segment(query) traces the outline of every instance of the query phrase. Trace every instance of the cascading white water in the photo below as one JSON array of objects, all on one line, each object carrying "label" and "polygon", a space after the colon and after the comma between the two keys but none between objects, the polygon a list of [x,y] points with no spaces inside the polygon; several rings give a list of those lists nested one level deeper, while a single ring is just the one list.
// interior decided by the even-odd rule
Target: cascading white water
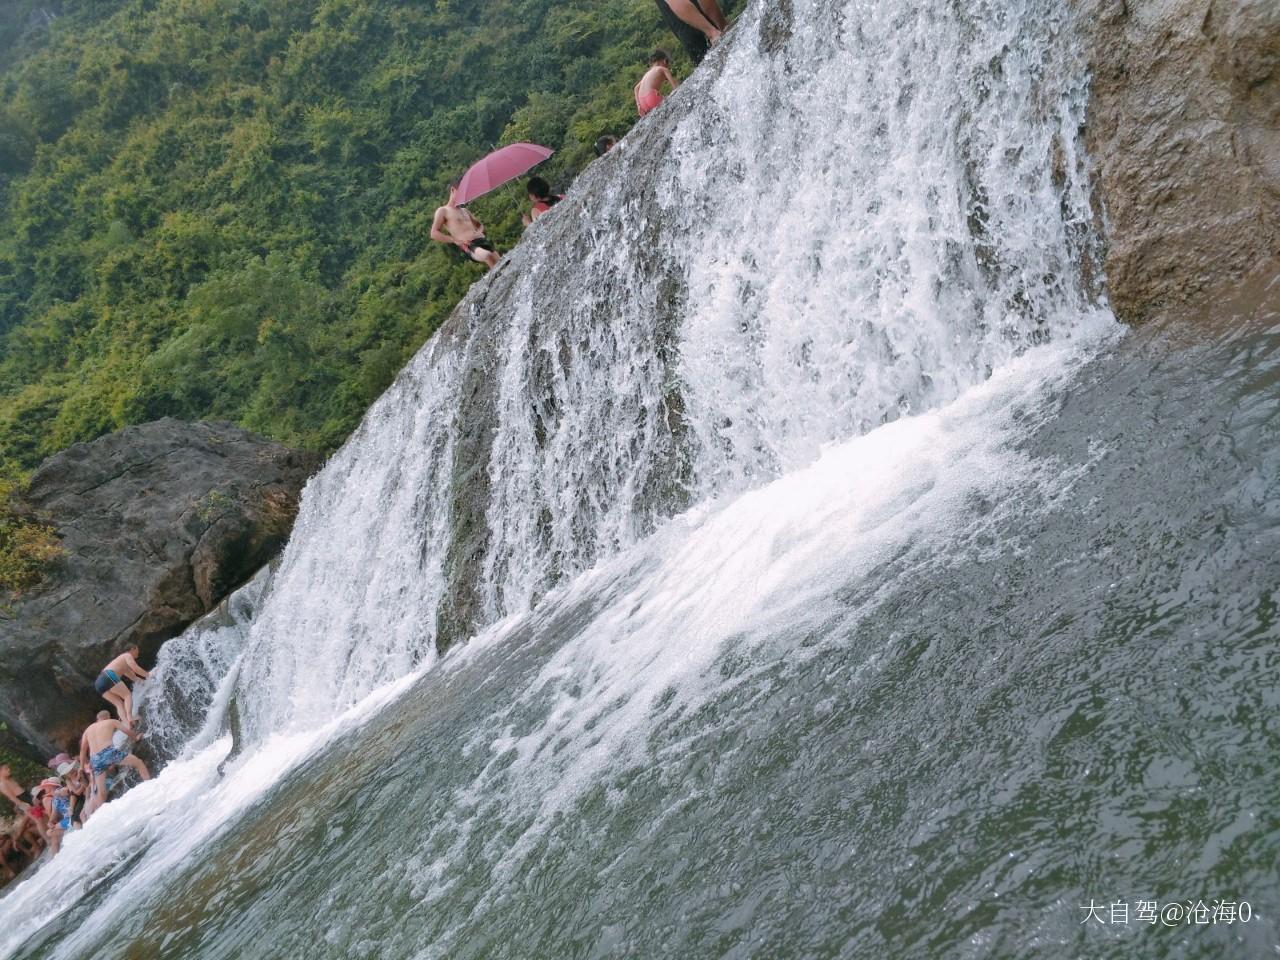
[{"label": "cascading white water", "polygon": [[[1082,276],[1094,256],[1085,164],[1076,142],[1084,107],[1084,75],[1057,5],[1047,0],[959,3],[954,0],[792,0],[749,5],[722,46],[675,96],[579,178],[567,200],[534,226],[500,269],[477,285],[444,332],[420,351],[342,450],[308,486],[290,544],[246,630],[220,632],[217,658],[201,657],[199,690],[214,712],[196,745],[206,743],[232,690],[250,747],[245,786],[223,783],[197,823],[157,814],[167,773],[132,800],[155,822],[132,819],[123,803],[97,821],[143,843],[148,831],[183,831],[150,871],[158,876],[317,741],[343,727],[324,724],[380,687],[431,663],[439,642],[529,610],[554,587],[647,537],[667,518],[699,503],[706,508],[813,464],[825,449],[909,414],[939,409],[1036,344],[1068,338],[1102,314]],[[821,483],[883,492],[895,465],[858,459],[909,455],[905,468],[935,462],[921,447],[969,442],[970,433],[925,425],[905,443],[868,443],[843,452],[815,475]],[[713,523],[654,587],[674,596],[708,550],[720,549]],[[180,757],[172,796],[188,804],[193,782],[211,783],[217,763],[204,750]],[[759,565],[781,546],[749,539],[768,513],[767,497],[729,525]],[[732,604],[739,566],[724,563],[716,593],[721,610]],[[63,859],[91,870],[92,823]],[[614,702],[620,670],[604,665],[596,706]],[[785,547],[799,557],[838,553],[833,538]],[[189,637],[162,652],[162,673],[179,674]],[[666,634],[681,626],[649,595],[645,614]],[[847,493],[850,536],[878,531],[876,515],[856,516]],[[655,662],[659,639],[636,639],[640,670]],[[793,568],[772,596],[796,590],[804,577]],[[212,660],[236,670],[218,687]],[[655,564],[662,550],[649,544],[636,555]],[[50,880],[45,900],[71,890]],[[624,603],[613,614],[620,625],[632,614]],[[598,637],[593,657],[611,655]]]},{"label": "cascading white water", "polygon": [[238,660],[251,625],[272,578],[272,568],[269,564],[213,611],[164,646],[163,653],[147,682],[136,687],[134,707],[145,719],[145,738],[153,753],[166,758],[201,749],[220,736],[235,665]]},{"label": "cascading white water", "polygon": [[[1091,256],[1086,181],[1076,142],[1083,109],[1083,74],[1053,3],[797,2],[749,7],[723,50],[666,106],[581,179],[567,201],[528,234],[501,274],[474,290],[452,335],[424,349],[307,492],[295,534],[251,638],[240,689],[253,736],[316,721],[434,655],[462,497],[481,500],[485,531],[470,549],[471,628],[525,610],[552,585],[648,534],[661,518],[693,502],[754,485],[812,461],[822,445],[947,401],[1032,343],[1068,333],[1090,303],[1079,265]],[[492,396],[479,411],[490,420],[492,445],[462,463],[477,369]]]}]

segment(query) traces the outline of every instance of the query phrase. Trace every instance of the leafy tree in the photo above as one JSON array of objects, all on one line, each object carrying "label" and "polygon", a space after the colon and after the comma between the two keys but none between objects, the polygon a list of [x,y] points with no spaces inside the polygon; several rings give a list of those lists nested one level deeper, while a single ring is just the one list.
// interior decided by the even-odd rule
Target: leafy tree
[{"label": "leafy tree", "polygon": [[[22,471],[67,444],[158,415],[228,419],[288,442],[326,451],[339,444],[409,356],[437,329],[483,268],[464,264],[426,238],[430,220],[449,180],[494,146],[526,138],[559,150],[540,172],[562,187],[592,158],[591,145],[601,132],[622,133],[635,116],[629,92],[652,45],[666,40],[651,0],[158,0],[64,0],[37,39],[0,34],[0,53],[11,50],[0,76],[0,468]],[[475,205],[501,249],[518,242],[523,192],[514,185]]]}]

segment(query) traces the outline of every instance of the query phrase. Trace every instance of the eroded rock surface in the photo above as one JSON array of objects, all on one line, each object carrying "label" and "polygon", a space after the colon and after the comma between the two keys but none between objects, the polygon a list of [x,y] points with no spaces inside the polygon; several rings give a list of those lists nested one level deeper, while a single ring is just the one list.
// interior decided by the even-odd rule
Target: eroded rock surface
[{"label": "eroded rock surface", "polygon": [[64,750],[103,702],[92,690],[93,679],[112,654],[125,643],[138,642],[147,663],[162,643],[209,610],[273,556],[288,538],[302,485],[319,466],[319,457],[273,443],[228,424],[188,423],[167,419],[125,429],[90,443],[78,444],[48,459],[33,476],[25,505],[56,525],[65,556],[42,586],[0,611],[0,721],[41,751]]},{"label": "eroded rock surface", "polygon": [[1160,307],[1191,302],[1233,277],[1241,277],[1280,252],[1280,4],[1272,0],[1077,0],[1076,9],[1087,38],[1092,79],[1087,141],[1096,169],[1095,188],[1104,208],[1109,247],[1106,264],[1110,297],[1120,318],[1138,321]]}]

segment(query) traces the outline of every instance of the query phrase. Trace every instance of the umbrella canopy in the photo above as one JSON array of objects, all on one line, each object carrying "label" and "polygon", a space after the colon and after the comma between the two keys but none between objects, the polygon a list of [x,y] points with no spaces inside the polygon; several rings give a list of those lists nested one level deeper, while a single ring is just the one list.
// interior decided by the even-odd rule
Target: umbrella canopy
[{"label": "umbrella canopy", "polygon": [[553,154],[554,150],[535,144],[522,142],[503,147],[478,161],[469,168],[460,181],[455,202],[461,204],[466,203],[505,184],[527,172]]}]

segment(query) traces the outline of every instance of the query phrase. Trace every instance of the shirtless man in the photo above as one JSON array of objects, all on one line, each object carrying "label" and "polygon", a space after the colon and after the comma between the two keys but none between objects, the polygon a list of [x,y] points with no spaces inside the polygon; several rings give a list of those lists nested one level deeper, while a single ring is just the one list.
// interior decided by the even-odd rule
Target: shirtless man
[{"label": "shirtless man", "polygon": [[132,724],[132,697],[128,682],[144,680],[149,676],[149,672],[141,668],[137,661],[140,651],[138,645],[130,645],[127,649],[109,662],[95,681],[95,691],[115,707],[117,715],[126,726]]},{"label": "shirtless man", "polygon": [[450,184],[447,203],[436,209],[430,232],[431,239],[446,244],[453,244],[472,260],[486,264],[490,270],[498,264],[499,255],[485,236],[483,226],[470,212],[456,204],[457,182]]},{"label": "shirtless man", "polygon": [[657,49],[649,57],[649,69],[633,89],[633,93],[638,112],[642,118],[663,102],[661,87],[665,82],[673,90],[679,85],[671,73],[669,56],[665,50]]},{"label": "shirtless man", "polygon": [[93,789],[81,819],[85,821],[105,802],[107,791],[107,772],[111,766],[124,765],[134,769],[144,781],[150,779],[150,772],[140,759],[115,747],[112,742],[113,733],[120,730],[135,742],[139,739],[131,727],[111,718],[108,710],[98,712],[96,721],[85,730],[81,738],[80,761],[82,769],[92,769]]}]

